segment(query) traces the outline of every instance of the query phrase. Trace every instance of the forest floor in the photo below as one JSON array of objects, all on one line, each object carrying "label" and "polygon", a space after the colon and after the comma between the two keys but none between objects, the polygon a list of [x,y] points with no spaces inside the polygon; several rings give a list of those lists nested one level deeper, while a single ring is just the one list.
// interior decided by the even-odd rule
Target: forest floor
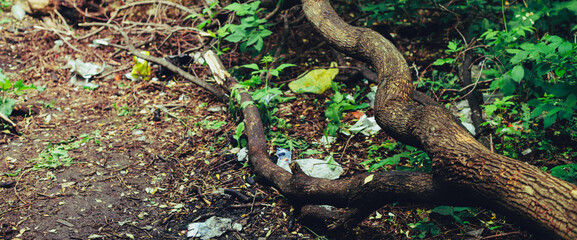
[{"label": "forest floor", "polygon": [[[18,100],[17,108],[10,118],[17,124],[13,127],[4,122],[0,135],[0,181],[12,186],[0,189],[0,239],[186,239],[187,224],[205,221],[213,216],[227,218],[242,225],[242,231],[229,230],[217,239],[314,239],[320,236],[297,222],[290,230],[292,210],[290,203],[272,187],[254,181],[255,174],[249,164],[239,162],[233,150],[235,130],[238,123],[227,111],[228,104],[221,102],[203,89],[187,81],[132,81],[122,76],[132,69],[132,55],[109,46],[90,46],[95,39],[107,38],[120,45],[121,37],[109,28],[85,39],[79,39],[98,27],[78,28],[78,19],[69,19],[70,29],[57,17],[26,17],[21,21],[13,19],[7,10],[0,18],[12,20],[0,23],[0,70],[12,80],[45,87],[44,91],[30,90],[19,96],[4,94]],[[425,230],[424,238],[447,239],[527,239],[531,236],[498,214],[480,208],[464,227],[451,217],[431,214],[428,210],[436,206],[398,203],[385,206],[355,229],[359,239],[386,239],[417,238]],[[323,113],[332,91],[319,95],[305,94],[278,105],[277,115],[293,127],[276,130],[299,144],[310,145],[322,137],[326,123]],[[291,28],[285,60],[300,65],[275,83],[290,97],[297,96],[289,92],[286,83],[304,70],[316,66],[329,66],[334,54],[319,38],[305,19]],[[358,163],[367,160],[367,147],[388,138],[384,132],[373,136],[356,135],[350,137],[340,134],[335,143],[322,151],[333,153],[345,170],[344,176],[367,170]],[[201,48],[211,37],[200,37],[191,32],[174,32],[174,36],[160,34],[143,48],[156,56],[181,55],[186,49]],[[93,90],[69,82],[74,75],[66,65],[70,60],[106,64],[110,68],[89,81],[98,85]],[[241,55],[236,48],[221,57],[229,68],[255,62],[252,58]],[[188,69],[201,78],[208,79],[211,75],[206,66],[194,65]],[[440,226],[441,235],[431,237],[431,229],[419,230],[409,227],[419,222],[430,227]],[[275,49],[281,31],[274,31],[265,45],[266,51]],[[147,40],[148,34],[132,34],[134,42]],[[356,119],[348,113],[343,121],[351,126]],[[305,150],[301,148],[293,151],[294,157]],[[276,146],[271,143],[270,152],[273,157]],[[475,238],[473,230],[485,231]],[[347,83],[351,88],[365,83]],[[496,227],[489,230],[487,222]],[[63,40],[62,45],[55,44],[57,40]],[[312,157],[324,158],[321,153]]]}]

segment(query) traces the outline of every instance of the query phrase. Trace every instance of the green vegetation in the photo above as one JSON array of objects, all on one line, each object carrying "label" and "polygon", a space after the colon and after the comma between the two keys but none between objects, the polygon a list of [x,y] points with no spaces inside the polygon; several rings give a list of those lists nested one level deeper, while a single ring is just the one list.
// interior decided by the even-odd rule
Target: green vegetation
[{"label": "green vegetation", "polygon": [[198,123],[198,124],[203,126],[205,129],[210,130],[217,130],[223,127],[228,122],[224,121],[214,120],[209,120],[209,117],[206,118]]},{"label": "green vegetation", "polygon": [[433,213],[450,217],[459,225],[466,228],[470,223],[465,219],[475,217],[478,212],[476,209],[468,207],[441,206],[439,206],[427,211],[418,209],[418,215],[426,215],[423,219],[417,223],[409,224],[409,227],[418,232],[418,235],[412,237],[423,239],[429,235],[434,236],[438,235],[442,233],[440,228],[433,222],[429,220],[428,214]]},{"label": "green vegetation", "polygon": [[43,91],[44,89],[43,87],[39,87],[32,85],[24,85],[22,80],[14,82],[10,81],[10,80],[6,75],[2,73],[0,68],[0,112],[5,116],[11,116],[13,109],[17,102],[17,99],[11,98],[8,96],[19,96],[23,94],[25,90],[31,90]]},{"label": "green vegetation", "polygon": [[331,98],[325,111],[325,115],[327,119],[327,127],[324,134],[332,137],[336,136],[341,124],[343,117],[343,112],[349,110],[356,110],[366,108],[370,106],[366,103],[359,103],[362,99],[361,94],[364,89],[361,89],[357,86],[356,90],[354,95],[346,95],[342,94],[339,89],[344,85],[334,82],[333,81],[331,87],[334,92],[334,94]]},{"label": "green vegetation", "polygon": [[[408,171],[419,171],[430,172],[432,167],[432,162],[425,151],[397,142],[391,142],[387,140],[379,145],[372,145],[368,147],[367,152],[370,159],[361,163],[363,165],[370,171],[375,171],[381,168],[389,169],[394,166],[395,170]],[[404,159],[408,160],[406,162],[402,161]],[[404,148],[407,151],[403,151]]]},{"label": "green vegetation", "polygon": [[240,20],[240,24],[227,24],[220,28],[217,33],[219,38],[224,38],[224,40],[234,43],[240,43],[240,47],[241,53],[250,50],[261,51],[264,43],[264,38],[272,34],[272,32],[266,28],[272,25],[266,23],[267,19],[260,19],[257,14],[261,9],[259,8],[260,0],[243,4],[233,3],[223,8],[226,10],[234,11],[237,16],[242,17]]},{"label": "green vegetation", "polygon": [[7,10],[8,8],[12,6],[13,2],[8,0],[0,0],[0,11],[3,10]]},{"label": "green vegetation", "polygon": [[55,144],[49,143],[47,147],[39,154],[37,158],[31,159],[30,162],[34,164],[31,170],[50,169],[55,169],[61,167],[67,167],[75,163],[73,158],[69,156],[68,151],[80,148],[83,145],[91,140],[95,140],[95,143],[100,144],[98,138],[100,137],[100,133],[97,129],[91,134],[82,134],[76,138],[69,139]]},{"label": "green vegetation", "polygon": [[[427,24],[434,23],[458,31],[448,34],[449,39],[443,38],[448,47],[429,63],[420,80],[415,82],[416,88],[434,94],[442,102],[448,104],[463,100],[467,94],[482,93],[487,98],[482,104],[485,121],[482,125],[491,139],[491,145],[495,152],[539,165],[556,155],[569,160],[576,158],[577,154],[569,143],[577,143],[577,79],[577,26],[574,20],[577,14],[577,0],[560,2],[544,1],[509,2],[493,0],[477,0],[462,2],[448,1],[377,1],[361,0],[362,10],[368,14],[367,18],[359,20],[366,26],[387,25],[416,28],[430,28]],[[267,29],[273,26],[263,19],[259,1],[241,4],[233,3],[223,8],[235,12],[238,19],[218,29],[213,35],[218,41],[216,48],[220,55],[230,48],[220,49],[220,40],[239,44],[241,52],[264,55],[260,62],[244,65],[232,70],[235,76],[243,81],[231,92],[238,105],[231,101],[230,109],[234,116],[238,110],[251,105],[258,107],[267,132],[267,138],[274,148],[301,149],[300,156],[320,154],[331,150],[318,151],[310,140],[290,137],[285,130],[293,127],[289,121],[278,116],[278,104],[295,99],[285,96],[282,84],[271,83],[271,79],[279,77],[283,70],[294,65],[282,64],[274,69],[269,66],[274,59],[262,52],[265,39],[273,32]],[[425,152],[416,148],[387,140],[381,143],[375,143],[367,148],[367,159],[360,164],[368,171],[391,170],[418,171],[431,172],[432,161]],[[327,137],[337,137],[346,111],[367,108],[368,104],[362,103],[365,90],[357,85],[351,95],[342,89],[345,84],[333,83],[331,87],[334,93],[327,96],[325,115],[327,125],[323,133]],[[440,206],[426,212],[449,217],[461,226],[468,226],[467,218],[474,217],[476,213],[475,208]],[[423,238],[440,234],[442,229],[427,218],[409,226],[419,234],[410,237]],[[551,168],[550,172],[555,176],[573,183],[577,182],[577,168],[575,163]],[[474,66],[466,69],[473,72],[474,87],[463,89],[461,71],[465,53],[472,55]],[[234,138],[240,148],[247,145],[242,136],[245,129],[244,123],[240,123],[235,132]],[[240,102],[240,91],[250,89],[254,102]],[[210,15],[211,6],[202,13],[210,19],[200,24],[199,28],[206,26],[215,15]],[[419,42],[427,42],[432,36],[415,36]],[[487,227],[493,229],[501,227],[487,221]],[[562,137],[569,141],[553,141]],[[314,101],[323,101],[321,96]]]},{"label": "green vegetation", "polygon": [[[577,26],[575,20],[577,16],[577,1],[534,1],[516,2],[480,0],[459,3],[448,1],[384,1],[376,3],[366,0],[362,10],[370,14],[366,24],[394,24],[403,26],[420,22],[459,23],[458,30],[449,41],[443,57],[436,59],[432,64],[432,69],[416,84],[419,89],[433,92],[444,101],[461,101],[465,94],[471,94],[470,89],[447,95],[442,89],[460,89],[459,69],[466,53],[470,54],[475,63],[472,80],[475,84],[475,91],[481,91],[492,100],[486,101],[483,108],[487,117],[484,126],[490,130],[495,151],[510,157],[519,158],[527,155],[539,162],[543,162],[553,157],[557,152],[565,152],[564,157],[569,160],[576,157],[577,153],[568,150],[577,140],[577,80]],[[435,18],[431,13],[424,9],[439,9],[443,16]],[[552,138],[568,140],[555,142]]]},{"label": "green vegetation", "polygon": [[113,107],[117,112],[117,116],[128,116],[132,115],[132,110],[128,105],[120,106],[120,107],[115,103],[113,103]]}]

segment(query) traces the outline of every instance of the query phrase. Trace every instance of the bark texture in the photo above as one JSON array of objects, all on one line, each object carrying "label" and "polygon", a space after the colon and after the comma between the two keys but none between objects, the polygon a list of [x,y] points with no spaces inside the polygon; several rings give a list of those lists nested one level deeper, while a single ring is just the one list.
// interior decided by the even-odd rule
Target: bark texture
[{"label": "bark texture", "polygon": [[375,102],[376,118],[378,123],[388,134],[405,143],[421,147],[426,151],[433,160],[435,181],[458,188],[469,189],[483,199],[488,207],[502,210],[518,219],[523,223],[559,238],[568,239],[577,239],[577,186],[573,185],[549,175],[537,168],[525,163],[493,153],[478,142],[454,120],[450,113],[441,107],[417,104],[413,99],[413,88],[407,63],[393,44],[372,30],[350,26],[339,17],[326,0],[303,0],[303,9],[308,19],[327,40],[343,52],[364,59],[375,67],[380,81]]}]

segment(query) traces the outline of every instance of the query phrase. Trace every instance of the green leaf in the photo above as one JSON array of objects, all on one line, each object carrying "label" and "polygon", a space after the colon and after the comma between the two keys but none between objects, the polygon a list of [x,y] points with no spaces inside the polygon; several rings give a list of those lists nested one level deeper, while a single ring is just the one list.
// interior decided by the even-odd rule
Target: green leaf
[{"label": "green leaf", "polygon": [[559,178],[569,182],[576,183],[577,181],[577,164],[569,164],[567,165],[563,165],[557,166],[551,169],[551,175],[552,175]]},{"label": "green leaf", "polygon": [[13,110],[13,109],[16,104],[16,100],[10,98],[6,98],[2,101],[0,98],[0,112],[5,116],[10,116]]},{"label": "green leaf", "polygon": [[566,41],[564,41],[558,48],[560,55],[565,55],[571,51],[573,47],[572,44]]},{"label": "green leaf", "polygon": [[563,109],[562,107],[556,107],[554,108],[550,111],[548,112],[547,116],[551,116],[557,113]]},{"label": "green leaf", "polygon": [[246,101],[242,103],[240,107],[242,108],[240,109],[244,109],[245,108],[249,105],[254,105],[254,101]]},{"label": "green leaf", "polygon": [[520,65],[516,65],[511,71],[511,76],[514,81],[518,83],[520,83],[524,76],[524,70],[522,66]]},{"label": "green leaf", "polygon": [[432,212],[447,216],[451,216],[454,215],[454,212],[452,207],[450,206],[438,206],[431,210],[431,212]]},{"label": "green leaf", "polygon": [[254,47],[259,53],[262,50],[264,42],[262,38],[260,37],[258,37],[256,44],[255,43]]},{"label": "green leaf", "polygon": [[545,129],[548,128],[554,124],[557,119],[557,115],[555,114],[553,115],[547,115],[544,119],[544,127]]},{"label": "green leaf", "polygon": [[577,95],[572,93],[573,94],[569,94],[565,101],[565,103],[568,108],[572,108],[576,105],[577,101]]},{"label": "green leaf", "polygon": [[245,123],[243,122],[241,122],[237,127],[235,131],[235,136],[232,137],[240,144],[240,142],[239,142],[243,132],[245,128]]},{"label": "green leaf", "polygon": [[262,38],[266,37],[272,34],[272,31],[265,29],[262,30],[257,34]]},{"label": "green leaf", "polygon": [[260,38],[258,35],[251,35],[248,39],[246,43],[248,47],[249,46],[252,45],[257,42]]},{"label": "green leaf", "polygon": [[242,65],[240,66],[246,68],[247,68],[255,70],[260,70],[259,66],[255,63],[250,64]]},{"label": "green leaf", "polygon": [[242,40],[246,35],[246,34],[239,31],[234,31],[236,32],[232,32],[231,34],[224,38],[226,40],[233,43],[236,43]]},{"label": "green leaf", "polygon": [[300,153],[300,155],[311,155],[323,153],[324,152],[313,149],[308,149],[305,151]]},{"label": "green leaf", "polygon": [[281,71],[288,67],[294,67],[298,65],[295,64],[287,63],[283,63],[285,64],[282,64],[276,68],[277,70],[283,72]]},{"label": "green leaf", "polygon": [[559,68],[555,69],[555,75],[559,78],[563,77],[566,72],[566,70],[562,68]]},{"label": "green leaf", "polygon": [[514,64],[518,64],[527,60],[529,53],[525,51],[521,51],[517,53],[510,59],[510,63]]},{"label": "green leaf", "polygon": [[515,90],[516,90],[516,86],[515,82],[510,79],[512,78],[504,74],[504,80],[503,78],[501,89],[504,95],[510,95],[514,94]]},{"label": "green leaf", "polygon": [[438,66],[446,64],[451,64],[456,60],[453,58],[447,58],[445,59],[438,59],[431,65],[436,65]]},{"label": "green leaf", "polygon": [[497,110],[497,106],[493,105],[487,105],[489,106],[485,106],[485,111],[487,115],[488,116],[492,116],[495,111]]},{"label": "green leaf", "polygon": [[403,158],[410,158],[410,152],[401,152],[403,153],[396,154],[392,156],[378,162],[370,167],[368,171],[373,171],[385,165],[395,165],[399,163],[402,157]]}]

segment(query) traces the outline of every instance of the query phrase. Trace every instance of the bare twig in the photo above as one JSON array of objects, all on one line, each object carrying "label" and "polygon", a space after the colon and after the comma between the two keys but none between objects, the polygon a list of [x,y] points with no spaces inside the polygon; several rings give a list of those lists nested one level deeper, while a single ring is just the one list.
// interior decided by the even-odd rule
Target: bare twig
[{"label": "bare twig", "polygon": [[1,112],[0,113],[0,118],[1,118],[13,126],[16,126],[16,124],[12,121],[5,115]]}]

